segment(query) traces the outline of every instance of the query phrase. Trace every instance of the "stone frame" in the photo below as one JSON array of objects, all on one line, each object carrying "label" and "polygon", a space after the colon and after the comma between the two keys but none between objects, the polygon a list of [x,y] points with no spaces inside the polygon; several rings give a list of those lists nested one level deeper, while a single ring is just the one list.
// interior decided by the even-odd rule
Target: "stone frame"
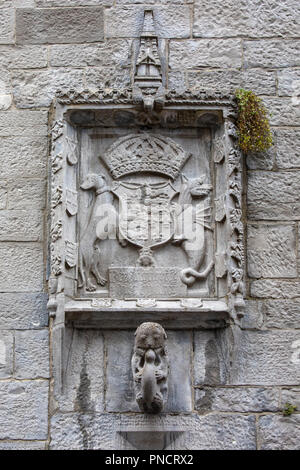
[{"label": "stone frame", "polygon": [[217,286],[217,298],[197,303],[184,304],[178,300],[157,301],[155,306],[148,300],[139,304],[132,301],[124,301],[98,298],[82,299],[76,298],[77,263],[79,242],[76,227],[78,180],[76,169],[79,156],[76,128],[70,125],[66,116],[72,110],[143,109],[143,98],[137,99],[133,89],[118,90],[78,91],[73,90],[58,92],[54,105],[55,111],[55,119],[52,126],[50,190],[49,291],[49,301],[48,306],[53,322],[54,367],[58,380],[56,385],[61,389],[63,383],[64,367],[64,351],[68,342],[68,327],[93,328],[135,328],[143,321],[159,321],[166,328],[222,328],[243,315],[244,297],[244,241],[242,207],[242,156],[237,145],[237,133],[234,121],[236,116],[235,104],[231,96],[186,90],[182,92],[166,91],[163,102],[159,103],[159,108],[166,110],[200,111],[204,114],[219,113],[222,121],[215,133],[212,152],[215,183],[215,230],[216,234],[215,271]]}]

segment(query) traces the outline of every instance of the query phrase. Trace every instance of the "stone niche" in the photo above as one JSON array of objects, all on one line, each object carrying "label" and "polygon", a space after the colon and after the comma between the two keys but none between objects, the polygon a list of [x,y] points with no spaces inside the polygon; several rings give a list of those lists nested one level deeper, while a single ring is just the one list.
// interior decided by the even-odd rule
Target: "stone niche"
[{"label": "stone niche", "polygon": [[[133,88],[119,90],[58,91],[54,105],[51,151],[49,245],[49,309],[53,322],[54,391],[57,397],[63,393],[68,372],[68,352],[73,330],[132,330],[132,349],[135,329],[143,322],[155,322],[172,331],[169,338],[169,359],[172,367],[172,351],[179,347],[170,341],[186,330],[223,328],[239,319],[243,310],[244,268],[242,206],[242,166],[235,125],[235,105],[231,97],[212,93],[166,90],[155,34],[144,27],[135,64]],[[181,374],[173,368],[169,390],[180,388]],[[179,411],[180,407],[170,396],[167,411]],[[183,399],[191,403],[191,391],[190,396]],[[118,398],[122,409],[122,397]]]}]

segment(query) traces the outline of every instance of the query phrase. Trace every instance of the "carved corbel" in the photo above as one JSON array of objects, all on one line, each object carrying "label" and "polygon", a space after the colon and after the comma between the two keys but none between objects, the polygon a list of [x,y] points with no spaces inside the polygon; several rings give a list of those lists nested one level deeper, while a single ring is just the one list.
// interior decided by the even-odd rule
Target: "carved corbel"
[{"label": "carved corbel", "polygon": [[135,340],[134,351],[132,359],[132,370],[134,381],[134,385],[137,402],[141,411],[148,413],[156,414],[162,411],[167,399],[168,387],[167,383],[169,370],[168,356],[166,344],[166,340],[167,336],[162,326],[157,323],[145,322],[138,327],[135,333]]}]

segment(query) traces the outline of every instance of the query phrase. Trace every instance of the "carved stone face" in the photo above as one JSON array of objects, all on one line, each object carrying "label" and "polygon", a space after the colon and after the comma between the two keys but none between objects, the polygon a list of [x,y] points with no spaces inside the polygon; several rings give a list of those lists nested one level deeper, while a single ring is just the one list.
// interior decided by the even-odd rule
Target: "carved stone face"
[{"label": "carved stone face", "polygon": [[156,349],[164,346],[165,342],[166,336],[164,329],[160,325],[156,323],[147,322],[140,325],[137,329],[135,335],[135,347],[143,349]]},{"label": "carved stone face", "polygon": [[194,198],[199,198],[208,195],[210,190],[211,190],[211,186],[209,185],[204,184],[204,179],[205,178],[201,177],[200,178],[196,178],[191,181],[190,190],[191,196]]},{"label": "carved stone face", "polygon": [[89,173],[91,174],[88,174],[82,183],[81,186],[82,189],[89,189],[94,188],[98,189],[105,185],[105,179],[102,175],[98,175],[93,173]]}]

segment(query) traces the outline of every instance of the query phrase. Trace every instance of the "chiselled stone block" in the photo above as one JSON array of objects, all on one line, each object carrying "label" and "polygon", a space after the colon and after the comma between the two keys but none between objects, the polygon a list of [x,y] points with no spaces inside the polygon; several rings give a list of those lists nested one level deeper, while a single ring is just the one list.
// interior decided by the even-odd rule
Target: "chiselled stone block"
[{"label": "chiselled stone block", "polygon": [[1,242],[0,245],[0,291],[13,292],[31,292],[42,290],[43,282],[43,250],[40,244],[7,243]]},{"label": "chiselled stone block", "polygon": [[46,187],[46,181],[39,179],[22,179],[10,180],[8,184],[8,209],[14,209],[12,210],[23,209],[44,209],[45,205],[46,193],[45,189]]},{"label": "chiselled stone block", "polygon": [[260,219],[265,220],[298,220],[300,208],[300,178],[298,172],[277,172],[255,171],[248,172],[248,205],[247,209],[249,218],[256,220]]},{"label": "chiselled stone block", "polygon": [[281,408],[283,409],[287,403],[297,407],[297,408],[296,412],[300,410],[300,389],[298,388],[283,388],[281,391]]},{"label": "chiselled stone block", "polygon": [[300,426],[300,415],[298,414],[288,417],[278,415],[268,415],[259,417],[258,426],[258,437],[260,444],[260,450],[299,450]]},{"label": "chiselled stone block", "polygon": [[194,342],[195,346],[194,357],[194,385],[220,385],[226,383],[226,351],[224,350],[223,333],[219,333],[212,331],[198,331],[194,333]]},{"label": "chiselled stone block", "polygon": [[21,294],[13,293],[0,293],[0,329],[13,329],[24,330],[40,328],[48,326],[48,314],[46,305],[47,303],[47,295],[42,293],[25,293]]},{"label": "chiselled stone block", "polygon": [[218,67],[227,68],[240,67],[242,58],[240,39],[201,39],[199,40],[194,40],[178,41],[172,40],[170,43],[170,67],[174,69],[187,68],[195,69],[199,67]]},{"label": "chiselled stone block", "polygon": [[110,67],[116,73],[120,73],[122,69],[122,66],[129,65],[129,60],[131,41],[127,39],[124,38],[120,39],[112,39],[108,40],[103,44],[74,44],[59,44],[51,46],[50,59],[50,65],[54,67],[72,67],[95,66],[100,68],[105,67]]},{"label": "chiselled stone block", "polygon": [[28,108],[49,106],[55,95],[57,89],[75,88],[84,89],[84,72],[81,70],[50,69],[48,70],[42,70],[38,71],[34,70],[14,70],[12,73],[12,87],[16,106],[20,108]]},{"label": "chiselled stone block", "polygon": [[241,318],[241,327],[244,329],[252,329],[256,330],[263,329],[264,325],[264,305],[261,301],[248,300],[244,303],[246,304],[243,318]]},{"label": "chiselled stone block", "polygon": [[202,412],[212,411],[231,412],[253,412],[278,411],[279,405],[279,394],[278,390],[274,389],[259,387],[246,388],[230,387],[224,388],[220,387],[216,388],[210,387],[203,387],[203,388],[195,390],[195,408]]},{"label": "chiselled stone block", "polygon": [[264,97],[263,101],[269,113],[270,124],[276,126],[296,126],[300,124],[300,116],[299,105],[295,107],[295,105],[290,97]]},{"label": "chiselled stone block", "polygon": [[287,69],[278,71],[278,96],[289,96],[294,97],[294,105],[299,106],[300,82],[300,74],[299,70],[292,70]]},{"label": "chiselled stone block", "polygon": [[[105,29],[106,37],[139,37],[143,27],[144,11],[145,7],[134,5],[119,6],[119,5],[108,10],[106,14],[106,22]],[[169,5],[158,8],[153,7],[154,13],[154,20],[158,37],[163,38],[188,38],[190,35],[190,8],[186,5],[182,6],[178,5]]]},{"label": "chiselled stone block", "polygon": [[0,441],[0,450],[8,451],[13,450],[13,451],[24,450],[46,450],[47,441]]},{"label": "chiselled stone block", "polygon": [[19,379],[42,378],[49,378],[49,333],[47,329],[42,330],[15,331],[15,377]]},{"label": "chiselled stone block", "polygon": [[43,233],[43,213],[40,211],[12,210],[4,210],[0,212],[0,241],[42,241]]},{"label": "chiselled stone block", "polygon": [[98,42],[103,40],[103,8],[82,8],[41,9],[21,8],[16,11],[16,38],[18,44],[44,44]]},{"label": "chiselled stone block", "polygon": [[46,138],[48,132],[47,121],[48,114],[47,111],[36,111],[20,110],[18,111],[0,112],[0,137],[17,136],[35,136],[35,138],[38,136],[45,136]]},{"label": "chiselled stone block", "polygon": [[244,54],[246,67],[270,67],[274,68],[291,67],[296,67],[298,64],[298,58],[300,47],[300,41],[296,39],[294,40],[272,39],[268,40],[244,41]]},{"label": "chiselled stone block", "polygon": [[295,225],[267,225],[248,225],[248,272],[249,276],[258,278],[263,277],[277,278],[280,277],[297,277],[296,248],[296,240]]},{"label": "chiselled stone block", "polygon": [[0,183],[0,208],[1,210],[6,208],[7,204],[7,182],[2,180]]},{"label": "chiselled stone block", "polygon": [[32,177],[44,177],[46,172],[47,147],[48,145],[46,136],[44,137],[24,137],[20,138],[10,137],[0,138],[0,172],[3,178]]},{"label": "chiselled stone block", "polygon": [[291,0],[288,2],[271,4],[265,0],[259,3],[259,7],[255,0],[242,0],[238,2],[234,0],[226,0],[222,5],[216,0],[211,1],[205,0],[206,1],[196,2],[195,9],[193,35],[203,37],[221,37],[244,36],[256,38],[257,36],[262,37],[286,36],[290,37],[293,36],[297,37],[297,21],[295,12],[297,11],[297,0]]},{"label": "chiselled stone block", "polygon": [[300,300],[269,300],[265,302],[265,320],[267,328],[300,328],[300,319],[299,315],[300,307]]},{"label": "chiselled stone block", "polygon": [[299,150],[300,144],[300,131],[297,129],[276,129],[277,139],[277,148],[276,163],[279,169],[285,169],[300,168],[300,154]]},{"label": "chiselled stone block", "polygon": [[48,391],[49,385],[47,380],[38,380],[34,381],[27,380],[23,381],[0,381],[1,406],[0,423],[0,439],[8,439],[43,440],[47,439],[48,431]]},{"label": "chiselled stone block", "polygon": [[14,10],[11,8],[3,8],[1,9],[0,10],[0,44],[13,44],[14,42]]},{"label": "chiselled stone block", "polygon": [[251,296],[260,298],[285,299],[289,299],[297,297],[300,297],[300,285],[299,281],[295,280],[296,281],[290,280],[263,279],[251,282],[250,287]]},{"label": "chiselled stone block", "polygon": [[297,353],[299,356],[299,344],[300,336],[297,331],[243,331],[238,342],[236,342],[235,347],[238,352],[235,356],[232,366],[230,383],[240,385],[246,384],[259,385],[293,385],[299,382],[300,374],[299,363],[297,357]]},{"label": "chiselled stone block", "polygon": [[0,331],[0,378],[7,378],[12,376],[13,372],[13,348],[14,340],[13,333],[8,331]]},{"label": "chiselled stone block", "polygon": [[45,46],[37,46],[33,45],[25,46],[20,46],[16,45],[14,46],[0,46],[0,64],[5,68],[10,69],[23,69],[40,68],[47,67],[48,62],[47,47]]}]

